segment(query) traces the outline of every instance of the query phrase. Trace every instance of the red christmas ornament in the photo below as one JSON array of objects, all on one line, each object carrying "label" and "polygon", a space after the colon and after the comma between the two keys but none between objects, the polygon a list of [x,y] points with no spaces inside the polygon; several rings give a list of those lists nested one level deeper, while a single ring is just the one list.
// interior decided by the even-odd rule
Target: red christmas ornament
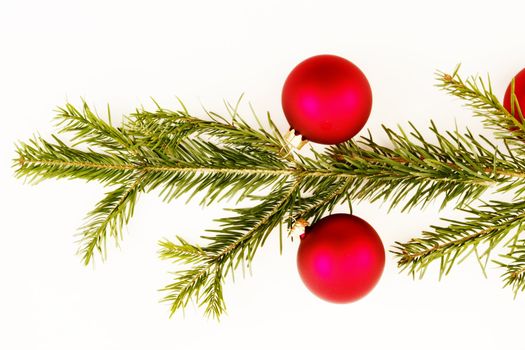
[{"label": "red christmas ornament", "polygon": [[518,103],[517,104],[515,100],[511,106],[512,81],[509,85],[506,91],[503,104],[505,109],[511,113],[517,120],[521,122],[521,119],[518,110],[518,104],[524,118],[525,116],[525,69],[522,69],[514,78],[514,93],[516,97]]},{"label": "red christmas ornament", "polygon": [[282,93],[282,106],[285,115],[296,135],[301,135],[303,139],[322,144],[335,144],[349,140],[359,132],[365,124],[370,114],[372,105],[372,92],[367,79],[358,67],[344,58],[332,55],[319,55],[307,59],[295,67],[286,79]]},{"label": "red christmas ornament", "polygon": [[324,218],[313,225],[305,228],[305,233],[302,235],[297,257],[298,270],[301,278],[310,291],[324,300],[336,303],[346,303],[356,301],[370,292],[378,282],[383,272],[385,261],[385,253],[381,239],[371,225],[359,217],[347,214],[335,214]]}]

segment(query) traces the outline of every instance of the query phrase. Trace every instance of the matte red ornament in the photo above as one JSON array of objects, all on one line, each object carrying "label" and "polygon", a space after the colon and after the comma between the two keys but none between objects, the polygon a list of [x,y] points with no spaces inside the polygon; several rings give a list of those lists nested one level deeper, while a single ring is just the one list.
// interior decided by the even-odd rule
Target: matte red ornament
[{"label": "matte red ornament", "polygon": [[307,59],[295,67],[286,79],[282,93],[282,105],[285,116],[296,135],[301,135],[304,139],[321,144],[336,144],[349,140],[359,132],[367,122],[372,106],[372,92],[367,78],[356,65],[341,57],[333,55],[319,55]]},{"label": "matte red ornament", "polygon": [[297,264],[300,276],[304,283],[310,291],[322,299],[335,303],[347,303],[355,301],[363,297],[373,289],[381,277],[385,262],[385,253],[382,241],[372,226],[362,219],[356,216],[347,214],[334,214],[322,219],[311,226],[306,227],[305,232],[301,237],[297,258]]},{"label": "matte red ornament", "polygon": [[518,103],[517,104],[515,100],[511,106],[512,81],[509,85],[506,91],[504,98],[504,108],[508,111],[519,121],[522,121],[518,112],[518,104],[524,118],[525,116],[525,69],[522,69],[514,78],[514,93],[516,97]]}]

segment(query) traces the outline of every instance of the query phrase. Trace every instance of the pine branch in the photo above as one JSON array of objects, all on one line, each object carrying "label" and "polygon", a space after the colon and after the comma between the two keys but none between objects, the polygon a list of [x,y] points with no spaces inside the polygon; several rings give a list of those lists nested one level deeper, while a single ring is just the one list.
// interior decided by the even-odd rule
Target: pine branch
[{"label": "pine branch", "polygon": [[474,252],[483,269],[488,261],[491,252],[512,230],[517,229],[510,241],[514,241],[525,223],[525,201],[509,203],[494,201],[482,205],[480,209],[469,208],[462,210],[471,215],[462,220],[442,219],[450,224],[446,226],[431,226],[433,230],[424,232],[420,238],[414,238],[406,243],[396,242],[393,253],[398,257],[398,265],[402,270],[406,270],[414,276],[422,277],[430,263],[439,260],[440,268],[440,276],[448,274],[451,269],[458,261]]},{"label": "pine branch", "polygon": [[[449,94],[457,97],[464,101],[466,107],[470,108],[474,111],[474,115],[481,118],[486,127],[493,130],[496,137],[502,139],[515,146],[516,150],[521,150],[525,139],[525,131],[524,118],[513,90],[511,91],[512,107],[517,109],[514,111],[507,111],[500,102],[494,93],[488,75],[486,82],[479,77],[471,77],[465,80],[458,75],[459,65],[452,75],[441,72],[437,72],[437,78],[439,82],[437,86]],[[515,118],[513,114],[518,116],[520,118]]]},{"label": "pine branch", "polygon": [[[504,282],[504,286],[510,286],[516,295],[520,292],[525,291],[525,239],[520,239],[510,246],[510,251],[506,254],[500,256],[506,261],[495,261],[498,265],[506,270],[502,275]],[[517,230],[522,231],[521,227]]]},{"label": "pine branch", "polygon": [[224,300],[222,296],[222,280],[240,264],[245,267],[250,265],[257,249],[264,244],[265,240],[273,229],[281,224],[281,220],[285,213],[293,208],[296,196],[298,195],[299,183],[294,182],[274,191],[255,207],[251,208],[230,209],[239,215],[218,220],[221,224],[221,228],[216,230],[209,230],[217,235],[202,237],[211,242],[205,248],[190,245],[185,241],[179,238],[179,245],[166,241],[160,242],[161,248],[160,255],[161,259],[168,259],[193,265],[194,267],[177,273],[175,282],[163,289],[169,293],[163,300],[170,302],[172,314],[180,308],[184,308],[193,296],[198,301],[200,306],[206,305],[205,314],[218,319],[225,310]]},{"label": "pine branch", "polygon": [[[264,136],[268,138],[266,144],[278,145],[279,137],[271,138],[268,133],[256,132],[248,128],[247,124],[238,118],[236,123],[241,123],[242,132],[235,132],[235,127],[221,125],[218,129],[225,128],[230,133],[217,134],[225,139],[216,143],[193,136],[190,140],[183,138],[171,148],[163,147],[164,153],[157,152],[151,144],[138,137],[128,153],[122,145],[121,139],[127,140],[127,134],[111,127],[103,122],[98,123],[88,107],[84,105],[84,115],[69,105],[63,111],[60,117],[67,121],[61,131],[77,132],[74,138],[96,145],[97,137],[115,137],[115,143],[105,149],[105,153],[99,153],[92,150],[80,151],[54,136],[55,143],[50,143],[40,138],[18,147],[19,158],[15,162],[18,176],[26,176],[32,182],[54,177],[83,178],[89,180],[95,179],[108,184],[126,184],[108,195],[88,217],[88,222],[83,228],[80,250],[86,263],[90,261],[95,251],[100,251],[105,258],[105,243],[106,231],[116,238],[123,225],[120,210],[120,204],[125,208],[126,200],[119,204],[118,197],[135,199],[135,191],[132,187],[128,192],[129,180],[140,175],[142,189],[149,192],[160,187],[162,196],[168,201],[187,193],[191,194],[189,199],[200,192],[208,191],[201,201],[203,205],[238,194],[239,201],[256,190],[281,184],[291,172],[277,154],[254,148],[250,151],[240,143],[241,137],[251,134],[252,138],[257,137],[258,144],[262,144]],[[184,133],[187,127],[184,121],[179,124]],[[125,218],[124,222],[128,221],[132,211]],[[203,123],[210,129],[210,122]],[[191,123],[199,119],[193,118]]]},{"label": "pine branch", "polygon": [[55,143],[51,143],[40,137],[36,137],[32,139],[27,143],[20,143],[17,147],[18,158],[14,159],[13,164],[16,168],[15,174],[19,178],[26,178],[29,183],[35,184],[45,179],[56,178],[84,179],[88,181],[96,180],[103,183],[112,184],[119,184],[126,181],[134,173],[136,166],[128,162],[125,156],[105,153],[96,152],[92,150],[84,151],[67,146],[62,140],[53,135]]},{"label": "pine branch", "polygon": [[148,187],[148,191],[160,187],[165,200],[169,201],[186,193],[190,193],[190,199],[197,193],[206,190],[206,194],[200,203],[208,205],[217,200],[237,196],[241,200],[256,190],[267,187],[271,187],[285,180],[287,176],[292,174],[293,170],[287,169],[285,161],[274,156],[268,157],[264,152],[256,151],[248,152],[219,142],[215,143],[195,137],[190,140],[181,141],[174,149],[152,155],[148,159],[149,165],[141,168],[146,171],[155,173],[153,178]]},{"label": "pine branch", "polygon": [[348,194],[353,199],[374,202],[379,200],[389,202],[391,208],[404,203],[402,210],[409,210],[417,206],[423,207],[432,201],[440,198],[442,208],[454,200],[458,200],[457,207],[464,207],[482,195],[489,186],[501,187],[506,191],[513,190],[522,191],[525,183],[525,163],[517,158],[509,147],[503,152],[482,136],[475,137],[468,129],[463,135],[458,131],[440,132],[432,121],[429,131],[438,143],[434,143],[423,137],[416,127],[412,125],[409,134],[401,128],[396,132],[384,126],[384,130],[393,147],[388,147],[377,144],[370,135],[358,141],[352,141],[330,147],[325,155],[317,155],[317,162],[312,162],[310,166],[315,167],[320,162],[333,171],[348,173],[354,176],[352,187]]},{"label": "pine branch", "polygon": [[[286,222],[289,228],[298,219],[317,220],[343,202],[367,200],[388,202],[391,208],[399,206],[406,211],[437,201],[443,207],[452,202],[471,216],[464,221],[445,220],[450,224],[445,227],[434,226],[421,237],[395,247],[400,267],[420,276],[432,262],[440,261],[442,275],[447,273],[458,260],[475,253],[482,266],[486,265],[491,252],[508,235],[512,236],[508,263],[499,264],[508,270],[503,277],[516,291],[524,288],[522,243],[518,238],[525,215],[525,203],[521,199],[525,191],[524,126],[504,108],[493,93],[489,82],[474,78],[463,81],[455,71],[452,75],[438,73],[439,86],[449,93],[462,99],[503,142],[499,148],[483,136],[474,135],[469,131],[440,131],[432,121],[426,138],[411,123],[408,129],[383,127],[390,145],[377,144],[371,135],[327,148],[310,158],[293,153],[269,116],[265,126],[253,113],[259,127],[253,127],[238,114],[239,101],[234,107],[226,103],[228,118],[209,111],[206,118],[192,117],[183,104],[181,111],[170,111],[159,106],[152,112],[142,109],[124,118],[121,127],[113,127],[108,109],[109,122],[105,122],[84,103],[80,110],[68,104],[58,112],[58,132],[70,134],[69,142],[56,137],[50,142],[38,137],[17,146],[18,158],[14,160],[17,175],[34,183],[48,178],[76,178],[101,181],[104,185],[115,186],[88,216],[81,230],[81,249],[84,263],[89,263],[97,251],[105,258],[107,238],[113,237],[119,243],[123,226],[131,218],[138,193],[158,190],[167,202],[186,194],[189,201],[201,194],[201,205],[207,205],[225,199],[253,199],[259,202],[252,208],[233,209],[235,216],[219,219],[220,227],[211,231],[206,247],[195,246],[179,237],[177,242],[161,241],[160,257],[186,265],[186,270],[178,271],[174,282],[165,288],[172,313],[184,307],[193,299],[205,308],[205,314],[218,318],[225,310],[222,286],[225,278],[237,268],[250,266],[257,251],[276,227],[282,228]],[[470,206],[490,187],[497,192],[514,192],[516,203],[490,202],[477,210]]]},{"label": "pine branch", "polygon": [[118,153],[124,153],[128,150],[134,148],[134,142],[130,136],[128,136],[124,129],[111,126],[111,116],[109,106],[107,110],[109,123],[106,122],[91,110],[85,101],[83,101],[82,110],[79,110],[69,103],[63,108],[59,108],[56,118],[57,121],[56,126],[60,128],[60,133],[73,133],[71,140],[75,142],[73,146],[81,144],[88,144],[93,146],[97,146],[108,151]]},{"label": "pine branch", "polygon": [[[303,196],[298,200],[296,202],[288,224],[288,229],[291,229],[293,225],[297,220],[302,219],[313,222],[320,220],[326,213],[331,213],[340,202],[346,201],[349,206],[349,211],[352,212],[351,203],[348,193],[352,186],[352,181],[351,177],[346,179],[338,179],[329,185],[320,186],[314,190],[312,190],[308,196]],[[308,191],[307,184],[303,182],[302,187],[303,191]]]},{"label": "pine branch", "polygon": [[256,152],[259,154],[263,154],[271,160],[275,160],[276,156],[284,158],[290,162],[294,161],[289,144],[284,140],[269,114],[267,116],[268,132],[264,127],[256,113],[252,110],[253,116],[259,127],[257,129],[248,124],[237,112],[238,107],[241,100],[240,99],[235,107],[225,103],[229,114],[229,119],[214,112],[206,111],[210,121],[191,116],[180,100],[183,111],[172,111],[162,108],[157,103],[157,110],[153,112],[138,110],[127,119],[125,125],[135,138],[136,142],[154,151],[160,149],[160,154],[175,150],[181,141],[190,137],[210,137],[234,148],[242,150],[246,153]]},{"label": "pine branch", "polygon": [[121,237],[122,228],[124,224],[127,224],[133,214],[136,201],[142,185],[143,176],[139,175],[129,181],[129,183],[107,193],[105,198],[101,200],[93,210],[87,215],[86,222],[80,229],[80,245],[79,252],[85,265],[88,265],[93,258],[95,251],[99,252],[103,259],[106,257],[106,244],[108,236],[114,238],[117,245]]}]

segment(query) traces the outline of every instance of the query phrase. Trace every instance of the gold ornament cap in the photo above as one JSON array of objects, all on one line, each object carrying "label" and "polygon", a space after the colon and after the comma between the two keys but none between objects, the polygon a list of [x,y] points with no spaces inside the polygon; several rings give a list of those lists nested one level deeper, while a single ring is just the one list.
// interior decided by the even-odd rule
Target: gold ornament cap
[{"label": "gold ornament cap", "polygon": [[305,231],[306,227],[310,225],[309,222],[302,218],[297,219],[290,229],[290,233],[289,235],[293,238],[291,239],[298,238],[302,238],[305,233]]},{"label": "gold ornament cap", "polygon": [[298,150],[300,150],[304,145],[308,143],[308,140],[304,139],[301,135],[296,133],[296,132],[293,128],[289,128],[291,129],[285,134],[284,139],[294,148]]}]

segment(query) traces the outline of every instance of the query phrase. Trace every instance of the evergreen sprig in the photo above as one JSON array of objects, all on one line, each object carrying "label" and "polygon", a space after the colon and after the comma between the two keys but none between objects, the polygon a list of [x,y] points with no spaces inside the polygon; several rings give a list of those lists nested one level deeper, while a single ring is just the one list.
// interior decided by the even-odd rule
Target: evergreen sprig
[{"label": "evergreen sprig", "polygon": [[[509,252],[500,256],[505,260],[501,261],[494,261],[506,271],[501,275],[504,278],[505,286],[511,286],[516,296],[518,292],[523,292],[525,289],[525,239],[514,240],[509,246]],[[519,236],[515,235],[516,239]],[[522,229],[521,226],[518,231]]]},{"label": "evergreen sprig", "polygon": [[250,208],[230,209],[238,215],[219,219],[220,228],[208,230],[215,235],[203,236],[209,243],[206,247],[202,248],[190,245],[179,237],[179,244],[174,244],[168,241],[160,242],[163,249],[159,252],[162,258],[190,264],[191,268],[178,272],[175,282],[167,286],[164,290],[169,293],[164,300],[171,302],[172,314],[181,307],[185,307],[193,296],[201,305],[205,305],[205,314],[218,318],[225,309],[222,293],[222,283],[228,273],[232,273],[241,264],[245,269],[251,262],[258,248],[263,245],[270,232],[280,224],[283,216],[294,207],[295,198],[298,196],[299,182],[288,183],[267,196],[257,205]]},{"label": "evergreen sprig", "polygon": [[106,257],[106,244],[108,236],[114,238],[117,244],[121,238],[122,229],[124,225],[128,223],[133,214],[137,197],[141,190],[142,185],[143,175],[139,174],[127,184],[121,186],[107,193],[105,198],[100,201],[92,211],[88,213],[85,224],[80,228],[81,234],[79,251],[85,264],[89,264],[94,255],[96,249],[102,257]]},{"label": "evergreen sprig", "polygon": [[494,134],[497,138],[505,140],[509,144],[514,145],[517,151],[522,151],[523,140],[525,142],[525,127],[523,115],[516,96],[514,92],[514,81],[511,82],[511,110],[507,111],[494,93],[491,84],[490,77],[485,81],[480,77],[470,77],[464,80],[458,74],[460,66],[459,65],[451,75],[443,72],[437,72],[438,87],[449,94],[457,97],[464,101],[465,106],[473,110],[475,116],[481,118],[484,125],[489,129],[493,130]]},{"label": "evergreen sprig", "polygon": [[[422,237],[412,239],[406,243],[397,243],[394,252],[399,258],[399,264],[403,269],[407,269],[412,275],[422,276],[432,261],[439,261],[440,271],[440,276],[448,274],[453,266],[470,254],[474,253],[484,272],[492,250],[511,234],[510,242],[516,242],[525,224],[525,201],[508,203],[499,201],[491,201],[476,208],[466,208],[461,210],[468,215],[464,220],[443,219],[449,226],[431,226],[433,230],[423,232]],[[512,247],[519,250],[519,244]],[[512,266],[506,266],[509,271]]]},{"label": "evergreen sprig", "polygon": [[[353,201],[383,201],[407,211],[436,202],[443,206],[451,204],[467,214],[466,220],[445,220],[447,226],[436,226],[406,243],[397,242],[393,250],[400,268],[420,277],[431,263],[439,262],[442,276],[467,255],[475,255],[484,269],[495,247],[505,245],[509,251],[496,263],[504,269],[503,279],[515,292],[525,289],[525,240],[520,236],[525,218],[525,203],[522,198],[525,187],[525,160],[522,143],[525,138],[525,127],[513,114],[522,115],[516,97],[512,92],[513,111],[506,111],[494,94],[490,83],[478,78],[460,79],[457,69],[453,74],[438,73],[438,86],[450,94],[459,97],[495,134],[502,144],[498,146],[485,137],[466,130],[441,131],[430,121],[430,137],[426,137],[411,123],[408,128],[383,128],[390,145],[379,145],[370,134],[320,151],[312,149],[312,157],[304,156],[291,149],[270,117],[264,123],[253,113],[257,128],[251,125],[238,114],[239,101],[235,106],[226,103],[227,117],[206,111],[206,118],[193,117],[184,106],[178,112],[159,107],[153,111],[139,109],[124,118],[120,126],[112,125],[109,108],[107,122],[84,103],[80,110],[69,104],[58,110],[57,125],[59,133],[69,135],[69,140],[52,135],[51,140],[36,137],[17,145],[16,175],[33,183],[50,178],[78,178],[90,181],[96,180],[112,188],[87,216],[79,232],[79,252],[84,263],[89,264],[97,254],[104,258],[109,237],[119,243],[123,226],[130,220],[139,194],[157,190],[167,202],[186,194],[189,201],[199,196],[201,205],[208,205],[226,199],[250,199],[255,205],[231,209],[233,216],[217,219],[218,226],[204,234],[205,246],[193,245],[180,236],[174,242],[167,239],[160,241],[160,257],[185,267],[175,272],[175,280],[164,289],[173,314],[194,299],[207,315],[218,319],[226,308],[223,293],[224,279],[239,268],[249,268],[258,250],[274,230],[280,229],[280,250],[288,232],[298,220],[316,221],[343,203],[347,203],[351,213]],[[513,192],[516,200],[511,203],[491,201],[474,206],[488,188],[498,192]]]}]

